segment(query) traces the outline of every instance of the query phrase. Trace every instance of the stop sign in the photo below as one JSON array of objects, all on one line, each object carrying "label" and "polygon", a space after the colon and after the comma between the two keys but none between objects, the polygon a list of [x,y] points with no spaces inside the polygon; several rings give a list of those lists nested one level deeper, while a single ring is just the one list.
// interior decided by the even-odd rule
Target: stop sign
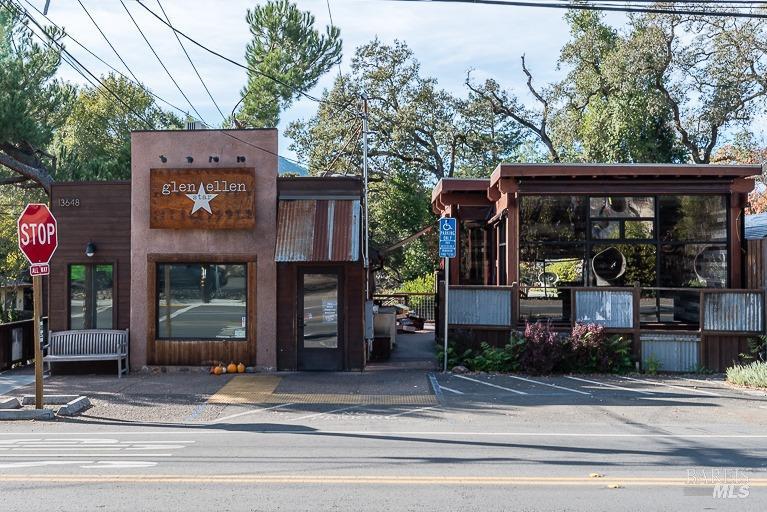
[{"label": "stop sign", "polygon": [[28,204],[17,221],[19,248],[31,264],[30,275],[47,275],[49,271],[49,262],[58,245],[57,236],[57,226],[55,218],[45,204]]}]

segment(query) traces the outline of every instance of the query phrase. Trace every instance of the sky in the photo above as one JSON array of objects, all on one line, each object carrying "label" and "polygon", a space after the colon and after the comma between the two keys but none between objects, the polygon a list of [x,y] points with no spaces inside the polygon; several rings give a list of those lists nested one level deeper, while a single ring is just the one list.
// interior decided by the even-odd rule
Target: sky
[{"label": "sky", "polygon": [[[300,9],[310,11],[321,28],[332,22],[340,28],[344,53],[341,70],[346,73],[355,49],[376,37],[385,42],[403,40],[412,48],[425,76],[434,76],[443,88],[460,95],[466,95],[464,81],[468,70],[479,80],[492,76],[505,87],[525,97],[527,91],[519,59],[523,53],[538,85],[556,80],[563,73],[556,65],[560,49],[568,39],[568,28],[563,19],[564,10],[468,4],[452,4],[425,2],[399,2],[384,0],[296,0]],[[160,0],[173,26],[209,47],[238,62],[244,62],[245,47],[250,38],[245,16],[247,9],[261,2],[241,0]],[[189,105],[173,84],[131,21],[119,0],[81,0],[136,76],[155,93],[181,108],[189,110]],[[222,119],[183,53],[171,30],[149,14],[134,1],[125,0],[126,5],[180,86],[208,124],[219,127]],[[223,113],[228,116],[240,97],[240,92],[246,81],[245,71],[184,41],[187,50]],[[50,0],[48,17],[81,43],[122,72],[126,72],[112,50],[96,29],[77,0]],[[317,103],[303,98],[281,115],[280,134],[291,120],[312,117]],[[65,41],[69,51],[96,75],[107,74],[109,69],[71,41]],[[311,93],[316,96],[329,87],[338,71],[334,70],[323,77]],[[85,84],[84,79],[64,63],[59,72],[62,79]],[[280,135],[279,152],[282,156],[296,157],[288,148],[290,140]],[[27,2],[42,10],[45,0],[17,0],[44,22]],[[619,27],[627,21],[623,14],[609,14],[606,19],[611,25]],[[159,13],[158,0],[144,0],[145,5]]]}]

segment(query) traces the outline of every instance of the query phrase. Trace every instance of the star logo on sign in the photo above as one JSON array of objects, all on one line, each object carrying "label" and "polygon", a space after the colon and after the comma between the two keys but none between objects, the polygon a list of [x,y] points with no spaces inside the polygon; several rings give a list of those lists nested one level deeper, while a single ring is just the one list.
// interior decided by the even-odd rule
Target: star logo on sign
[{"label": "star logo on sign", "polygon": [[201,182],[196,194],[185,194],[188,198],[194,201],[194,204],[192,208],[191,214],[193,214],[199,210],[203,209],[212,215],[212,211],[209,204],[211,200],[215,198],[219,194],[210,194],[205,192],[204,184]]}]

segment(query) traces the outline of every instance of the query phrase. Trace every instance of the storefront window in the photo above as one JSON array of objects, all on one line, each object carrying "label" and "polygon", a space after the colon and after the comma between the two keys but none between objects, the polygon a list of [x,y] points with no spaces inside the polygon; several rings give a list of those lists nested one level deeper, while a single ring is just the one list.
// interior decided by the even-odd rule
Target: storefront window
[{"label": "storefront window", "polygon": [[156,308],[157,312],[156,325],[157,338],[163,339],[215,340],[238,339],[245,339],[247,330],[247,273],[245,264],[182,263],[167,264],[158,263],[156,268],[157,284]]},{"label": "storefront window", "polygon": [[113,329],[113,264],[74,264],[69,266],[69,301],[70,329],[76,330],[85,329]]},{"label": "storefront window", "polygon": [[567,320],[570,314],[569,288],[576,286],[614,286],[625,287],[637,284],[643,288],[641,309],[642,321],[683,323],[694,322],[697,317],[697,293],[684,290],[658,290],[659,287],[673,288],[726,287],[728,283],[728,253],[725,243],[728,239],[727,201],[725,196],[709,195],[705,196],[523,196],[520,201],[520,242],[519,265],[522,298],[520,306],[521,317],[529,319],[545,318]]}]

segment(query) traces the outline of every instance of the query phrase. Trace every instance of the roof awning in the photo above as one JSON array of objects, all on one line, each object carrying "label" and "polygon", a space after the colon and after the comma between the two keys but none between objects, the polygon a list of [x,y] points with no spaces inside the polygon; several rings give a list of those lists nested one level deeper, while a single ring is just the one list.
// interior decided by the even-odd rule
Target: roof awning
[{"label": "roof awning", "polygon": [[276,262],[360,261],[360,200],[284,200],[280,199],[278,206],[278,225],[275,258]]}]

